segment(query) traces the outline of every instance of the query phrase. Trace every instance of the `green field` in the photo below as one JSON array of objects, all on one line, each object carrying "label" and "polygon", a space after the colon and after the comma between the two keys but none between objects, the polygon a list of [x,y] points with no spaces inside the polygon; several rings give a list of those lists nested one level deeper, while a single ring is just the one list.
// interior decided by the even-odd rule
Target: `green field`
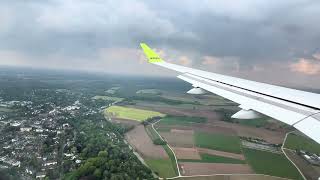
[{"label": "green field", "polygon": [[157,127],[155,124],[155,129],[159,132],[170,132],[171,130],[171,128],[169,127],[161,127],[163,126]]},{"label": "green field", "polygon": [[149,136],[153,141],[159,139],[160,139],[159,135],[154,131],[151,125],[147,125],[149,126],[145,126],[146,131]]},{"label": "green field", "polygon": [[240,141],[239,137],[235,136],[230,136],[218,134],[213,134],[202,132],[198,132],[198,130],[195,134],[195,142],[197,147],[199,147],[213,149],[228,152],[236,153],[240,154],[241,152],[240,145]]},{"label": "green field", "polygon": [[168,145],[163,145],[163,147],[167,153],[170,159],[171,163],[173,167],[173,169],[175,173],[175,175],[178,175],[178,171],[175,158],[173,153],[169,147]]},{"label": "green field", "polygon": [[220,156],[212,155],[208,154],[200,153],[201,158],[200,160],[190,159],[179,159],[179,161],[184,162],[194,162],[211,163],[222,163],[239,164],[245,164],[246,162],[242,160],[236,159]]},{"label": "green field", "polygon": [[239,123],[239,124],[253,127],[263,127],[268,124],[268,120],[265,118],[260,118],[256,119],[239,119],[235,121]]},{"label": "green field", "polygon": [[145,126],[145,129],[148,135],[151,139],[155,145],[166,145],[167,143],[167,142],[161,139],[161,138],[152,127],[151,125],[147,125],[149,126]]},{"label": "green field", "polygon": [[143,121],[149,118],[160,116],[160,117],[164,117],[166,115],[158,112],[145,110],[133,108],[126,107],[120,106],[112,106],[105,109],[106,113],[111,114],[111,115],[116,117],[119,118],[127,119],[139,121]]},{"label": "green field", "polygon": [[247,161],[254,171],[259,174],[263,174],[282,177],[286,178],[297,179],[302,179],[301,175],[299,173],[295,167],[289,162],[283,154],[280,154],[263,151],[256,150],[244,148],[243,150]]},{"label": "green field", "polygon": [[165,178],[172,177],[176,176],[176,172],[175,174],[174,169],[173,164],[172,164],[170,159],[146,159],[145,161],[149,167],[150,167],[152,171],[159,175],[160,177]]},{"label": "green field", "polygon": [[119,102],[123,100],[123,98],[116,97],[104,96],[95,96],[91,99],[98,100],[103,100],[110,101]]},{"label": "green field", "polygon": [[158,123],[161,125],[191,125],[197,123],[203,123],[207,122],[207,119],[202,117],[195,117],[179,116],[166,116]]},{"label": "green field", "polygon": [[[169,145],[162,145],[163,149],[164,148],[168,155],[169,156],[172,169],[176,176],[178,174],[177,167],[176,168],[176,163],[173,152],[172,152],[168,146]],[[153,126],[149,125],[146,127],[146,131],[149,136],[153,141],[154,143],[156,140],[160,140],[160,137],[159,136],[152,127]],[[162,170],[161,167],[160,170]]]},{"label": "green field", "polygon": [[296,149],[303,150],[314,153],[320,153],[320,144],[317,143],[311,139],[306,137],[294,134],[289,134],[287,137],[284,147],[289,149],[296,150]]}]

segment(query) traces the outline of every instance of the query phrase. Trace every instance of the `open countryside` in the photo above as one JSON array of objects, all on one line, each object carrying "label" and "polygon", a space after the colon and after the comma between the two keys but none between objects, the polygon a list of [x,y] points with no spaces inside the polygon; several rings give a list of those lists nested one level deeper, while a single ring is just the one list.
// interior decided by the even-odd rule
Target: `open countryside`
[{"label": "open countryside", "polygon": [[[133,101],[134,105],[131,103],[130,107],[116,105],[109,107],[105,110],[112,117],[122,119],[137,121],[142,122],[127,133],[126,139],[138,154],[143,158],[145,162],[153,171],[157,176],[165,178],[179,176],[190,176],[220,174],[236,172],[240,178],[248,174],[266,174],[269,179],[280,177],[295,179],[301,179],[302,177],[298,171],[282,153],[279,144],[272,144],[276,142],[282,143],[278,139],[280,134],[284,138],[283,130],[280,130],[281,124],[277,125],[277,122],[266,119],[259,119],[256,124],[246,122],[232,121],[221,115],[225,111],[229,111],[228,106],[224,106],[223,111],[217,111],[215,106],[212,112],[202,108],[202,103],[196,104],[192,101],[184,101],[180,98],[172,98],[173,94],[169,95],[171,99],[182,101],[173,108],[170,101],[159,106],[159,103],[147,103],[150,96],[147,90],[146,93],[140,91],[138,99]],[[259,144],[253,147],[242,146],[243,142],[249,142],[269,144],[278,147],[274,152],[269,152],[264,149],[259,149]],[[275,158],[280,165],[267,168],[264,172],[260,170],[264,163],[268,164],[268,158]],[[150,100],[150,101],[163,94],[158,90]],[[189,107],[183,105],[191,102],[193,105]],[[154,156],[160,152],[167,155]],[[144,103],[141,103],[141,96],[145,98]],[[227,100],[219,99],[219,104]],[[234,111],[234,107],[230,106],[230,111]],[[160,117],[153,120],[152,117]],[[155,92],[153,88],[151,92]],[[271,126],[273,130],[269,130]],[[145,139],[149,139],[147,143]],[[257,161],[253,161],[256,157]]]}]

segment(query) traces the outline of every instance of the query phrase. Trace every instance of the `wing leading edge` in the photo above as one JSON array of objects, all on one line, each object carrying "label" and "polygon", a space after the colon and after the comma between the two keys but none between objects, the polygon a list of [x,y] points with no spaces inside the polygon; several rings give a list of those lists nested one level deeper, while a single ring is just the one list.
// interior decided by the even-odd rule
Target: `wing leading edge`
[{"label": "wing leading edge", "polygon": [[200,88],[213,93],[240,104],[239,107],[246,111],[251,110],[268,116],[278,120],[294,127],[320,144],[320,94],[312,93],[293,89],[242,79],[208,72],[178,65],[165,62],[150,48],[146,44],[142,43],[140,44],[150,63],[157,65],[179,72],[181,74],[177,77],[193,85],[192,86]]}]

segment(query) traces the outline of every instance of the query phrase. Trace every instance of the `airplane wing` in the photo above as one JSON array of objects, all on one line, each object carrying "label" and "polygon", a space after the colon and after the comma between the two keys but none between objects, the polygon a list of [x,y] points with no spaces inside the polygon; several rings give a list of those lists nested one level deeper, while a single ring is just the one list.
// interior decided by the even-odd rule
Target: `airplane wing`
[{"label": "airplane wing", "polygon": [[181,74],[177,77],[191,84],[194,88],[187,92],[194,94],[202,94],[207,91],[216,94],[239,104],[241,110],[232,116],[233,118],[246,119],[252,119],[261,113],[270,117],[278,120],[294,127],[315,141],[320,144],[320,94],[313,93],[292,89],[243,79],[217,74],[169,63],[165,62],[164,60],[145,44],[141,42],[141,46],[150,63],[157,65],[176,71]]}]

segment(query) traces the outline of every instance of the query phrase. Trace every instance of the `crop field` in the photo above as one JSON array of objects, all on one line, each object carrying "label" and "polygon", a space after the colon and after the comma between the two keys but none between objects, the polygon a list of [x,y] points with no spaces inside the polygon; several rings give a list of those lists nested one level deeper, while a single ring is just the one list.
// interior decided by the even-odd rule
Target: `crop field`
[{"label": "crop field", "polygon": [[177,159],[181,160],[179,159],[186,159],[197,160],[201,160],[201,157],[197,149],[195,148],[186,148],[176,147],[172,147],[173,151],[174,151],[177,158]]},{"label": "crop field", "polygon": [[234,174],[230,175],[210,175],[206,176],[188,177],[181,177],[177,179],[179,180],[284,180],[284,179],[279,177],[267,176],[255,174],[246,175],[246,174]]},{"label": "crop field", "polygon": [[187,132],[179,131],[172,131],[172,130],[169,132],[160,132],[161,136],[172,146],[177,147],[185,147],[187,148],[194,147],[194,137],[193,133],[190,133],[190,130],[185,131]]},{"label": "crop field", "polygon": [[302,179],[301,175],[299,173],[295,167],[289,162],[283,154],[280,154],[263,151],[256,150],[244,148],[244,152],[246,159],[247,160],[249,164],[255,172],[260,174],[264,174],[281,177],[293,179]]},{"label": "crop field", "polygon": [[95,96],[91,99],[99,100],[103,100],[110,101],[118,102],[123,100],[123,98],[116,97],[106,96]]},{"label": "crop field", "polygon": [[145,129],[147,133],[152,140],[153,141],[158,140],[156,139],[160,139],[159,135],[154,131],[151,125],[149,125],[145,127]]},{"label": "crop field", "polygon": [[318,179],[319,176],[320,178],[320,171],[318,172],[316,168],[316,166],[313,166],[303,158],[293,151],[288,150],[284,150],[291,160],[292,161],[297,165],[302,172],[306,178],[307,179]]},{"label": "crop field", "polygon": [[243,154],[229,153],[231,152],[219,151],[210,149],[202,148],[197,148],[197,151],[200,153],[213,155],[217,156],[221,156],[230,158],[234,159],[245,160],[245,158]]},{"label": "crop field", "polygon": [[207,119],[202,117],[196,117],[180,116],[165,116],[159,123],[159,125],[192,125],[196,123],[206,123],[207,121]]},{"label": "crop field", "polygon": [[263,127],[268,124],[268,122],[267,118],[260,118],[256,119],[239,119],[234,121],[237,122],[242,125],[250,126],[255,127]]},{"label": "crop field", "polygon": [[145,161],[147,164],[152,170],[154,172],[160,176],[160,177],[165,178],[172,177],[176,176],[173,165],[170,159],[145,159]]},{"label": "crop field", "polygon": [[235,159],[227,157],[220,156],[207,154],[201,153],[200,154],[201,159],[179,159],[180,162],[195,162],[212,163],[222,163],[239,164],[245,164],[247,163],[243,160]]},{"label": "crop field", "polygon": [[173,169],[176,175],[178,175],[178,171],[174,155],[172,151],[170,149],[168,145],[163,145],[164,150],[166,151],[171,161],[171,163],[173,167]]},{"label": "crop field", "polygon": [[213,149],[223,151],[229,152],[236,153],[240,154],[241,152],[240,145],[240,141],[239,137],[235,136],[230,136],[219,134],[214,134],[196,131],[195,134],[195,143],[197,147]]},{"label": "crop field", "polygon": [[183,175],[203,175],[208,174],[206,175],[215,174],[249,174],[253,173],[252,169],[246,164],[238,164],[218,163],[208,163],[188,162],[181,162],[179,167],[183,167]]},{"label": "crop field", "polygon": [[294,134],[289,134],[286,140],[284,147],[290,149],[294,150],[298,149],[301,150],[305,150],[314,153],[320,153],[320,144],[317,143],[311,139],[306,137]]},{"label": "crop field", "polygon": [[115,117],[125,119],[129,119],[139,121],[143,121],[149,118],[155,117],[158,116],[163,117],[166,115],[158,112],[145,110],[133,108],[131,108],[120,106],[111,106],[105,110],[107,113]]},{"label": "crop field", "polygon": [[163,159],[167,158],[168,160],[168,155],[162,146],[154,145],[154,144],[146,132],[144,126],[142,125],[138,125],[133,129],[127,133],[126,133],[125,137],[126,139],[133,148],[136,151],[143,157],[153,159]]}]

